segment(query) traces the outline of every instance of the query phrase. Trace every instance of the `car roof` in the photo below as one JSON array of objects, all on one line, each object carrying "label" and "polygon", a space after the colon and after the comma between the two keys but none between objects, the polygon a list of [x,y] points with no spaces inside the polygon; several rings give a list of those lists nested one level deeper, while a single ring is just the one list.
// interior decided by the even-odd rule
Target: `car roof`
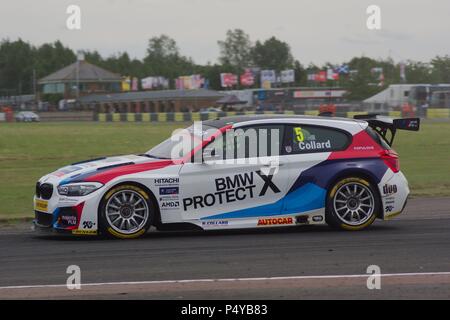
[{"label": "car roof", "polygon": [[318,121],[323,122],[324,125],[332,125],[332,122],[341,121],[346,122],[350,124],[358,124],[364,121],[338,117],[311,116],[299,115],[283,115],[285,114],[271,115],[262,114],[260,115],[246,115],[226,117],[209,120],[202,122],[206,125],[217,128],[222,128],[228,125],[235,125],[243,123],[251,122],[258,123],[288,123],[289,121],[296,122],[307,122],[310,120],[316,122]]}]

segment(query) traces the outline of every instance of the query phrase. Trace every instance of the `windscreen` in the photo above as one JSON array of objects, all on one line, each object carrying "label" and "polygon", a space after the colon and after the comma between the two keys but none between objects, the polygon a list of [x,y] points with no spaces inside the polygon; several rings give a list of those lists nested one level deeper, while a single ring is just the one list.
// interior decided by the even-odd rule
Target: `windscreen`
[{"label": "windscreen", "polygon": [[149,150],[146,155],[153,158],[164,159],[177,159],[182,158],[189,154],[192,150],[201,145],[202,141],[206,140],[216,133],[219,129],[205,125],[197,126],[194,125],[185,129],[174,131],[171,137]]}]

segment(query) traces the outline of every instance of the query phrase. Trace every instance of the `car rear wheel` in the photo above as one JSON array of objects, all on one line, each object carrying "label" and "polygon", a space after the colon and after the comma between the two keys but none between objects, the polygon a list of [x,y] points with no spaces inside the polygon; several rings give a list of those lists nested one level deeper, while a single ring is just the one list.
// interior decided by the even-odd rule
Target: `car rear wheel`
[{"label": "car rear wheel", "polygon": [[338,181],[333,187],[329,193],[327,201],[327,212],[326,219],[328,224],[339,229],[354,231],[362,230],[370,226],[375,220],[380,207],[380,200],[375,188],[370,182],[365,179],[357,177],[350,177]]},{"label": "car rear wheel", "polygon": [[117,238],[124,239],[137,238],[146,233],[153,221],[155,214],[154,206],[147,192],[138,186],[132,185],[120,185],[107,192],[100,205],[100,224],[102,233]]}]

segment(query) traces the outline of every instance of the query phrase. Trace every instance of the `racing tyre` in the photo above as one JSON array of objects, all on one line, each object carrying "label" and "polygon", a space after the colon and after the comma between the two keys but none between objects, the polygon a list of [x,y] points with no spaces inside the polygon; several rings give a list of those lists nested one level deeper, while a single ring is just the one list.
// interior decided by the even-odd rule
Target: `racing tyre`
[{"label": "racing tyre", "polygon": [[351,231],[357,231],[362,230],[370,226],[375,220],[380,208],[380,199],[377,191],[371,183],[365,179],[357,177],[348,177],[337,182],[332,188],[327,197],[327,203],[326,222],[331,226],[339,229]]},{"label": "racing tyre", "polygon": [[128,239],[137,238],[145,234],[154,221],[156,209],[148,193],[143,189],[135,185],[125,184],[113,188],[106,193],[100,204],[99,210],[100,230],[105,235],[121,239]]}]

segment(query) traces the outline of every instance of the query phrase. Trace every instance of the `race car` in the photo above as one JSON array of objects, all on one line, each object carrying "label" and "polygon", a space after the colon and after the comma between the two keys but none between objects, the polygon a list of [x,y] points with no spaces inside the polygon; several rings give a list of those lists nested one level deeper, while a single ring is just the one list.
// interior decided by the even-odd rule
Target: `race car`
[{"label": "race car", "polygon": [[403,211],[410,191],[407,180],[400,170],[398,154],[391,147],[397,130],[419,131],[420,119],[392,119],[375,115],[361,116],[357,119],[322,117],[271,115],[229,117],[197,123],[176,133],[144,154],[99,158],[71,164],[41,178],[37,183],[34,199],[35,217],[35,229],[70,233],[77,235],[95,235],[100,234],[123,239],[141,237],[152,226],[159,230],[197,229],[202,230],[235,229],[327,224],[335,228],[353,231],[362,230],[368,227],[377,219],[389,220]]}]

